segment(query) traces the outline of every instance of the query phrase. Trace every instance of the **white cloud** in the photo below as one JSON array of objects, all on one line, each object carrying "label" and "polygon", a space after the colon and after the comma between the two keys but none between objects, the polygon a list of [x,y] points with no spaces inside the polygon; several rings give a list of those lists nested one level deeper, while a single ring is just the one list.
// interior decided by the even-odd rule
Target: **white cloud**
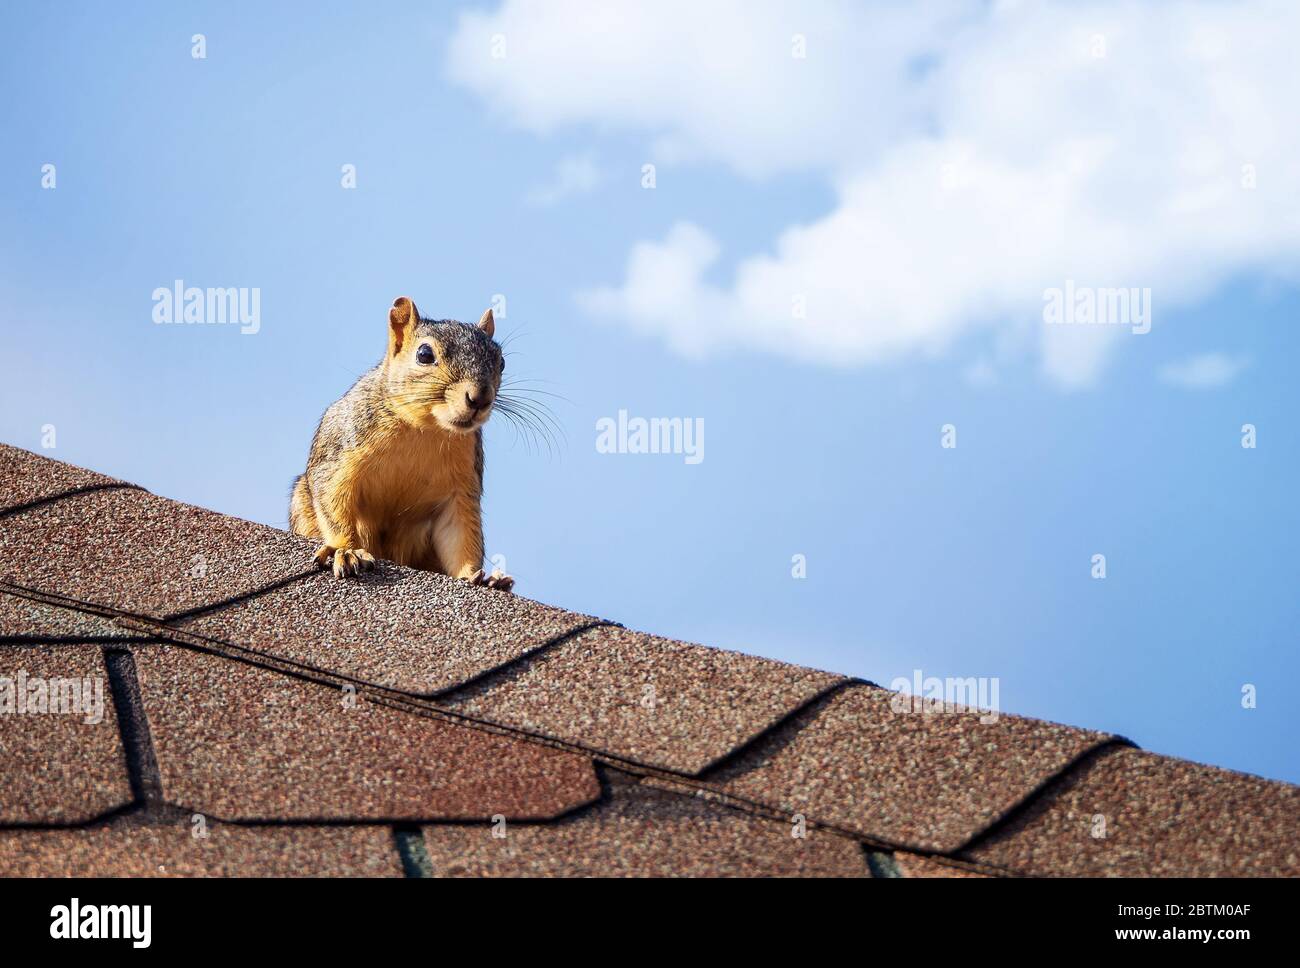
[{"label": "white cloud", "polygon": [[1223,353],[1214,352],[1198,355],[1163,365],[1158,372],[1158,378],[1166,384],[1184,389],[1195,390],[1213,389],[1230,384],[1245,368],[1248,362],[1242,358],[1229,356]]},{"label": "white cloud", "polygon": [[[618,0],[510,0],[493,12],[464,12],[447,54],[449,75],[477,92],[513,123],[542,134],[578,122],[613,130],[646,131],[675,156],[720,160],[751,176],[802,168],[836,167],[837,159],[883,146],[888,133],[908,123],[915,97],[898,90],[897,78],[917,52],[928,51],[957,16],[899,8],[871,10],[856,2],[790,4],[774,0]],[[791,57],[793,34],[807,37],[807,58]]]},{"label": "white cloud", "polygon": [[[451,46],[451,72],[514,122],[540,132],[578,123],[643,132],[657,150],[725,163],[746,178],[797,170],[821,171],[837,191],[837,206],[822,219],[786,228],[761,254],[727,253],[735,268],[721,285],[704,278],[724,255],[708,229],[682,220],[663,238],[634,245],[623,282],[580,295],[586,309],[661,336],[682,352],[696,356],[739,345],[823,364],[847,366],[943,351],[969,331],[1016,332],[1037,341],[1044,371],[1062,386],[1087,386],[1123,339],[1154,339],[1104,327],[1043,326],[1042,292],[1072,278],[1079,286],[1151,288],[1158,335],[1162,312],[1199,300],[1235,272],[1292,267],[1300,250],[1300,131],[1293,114],[1300,92],[1291,39],[1300,34],[1300,6],[1266,0],[1236,4],[1003,3],[946,6],[943,16],[911,4],[883,9],[854,3],[528,3],[512,0],[493,13],[465,15]],[[807,36],[807,59],[791,57],[791,35]],[[489,57],[493,34],[506,37],[506,58]]]},{"label": "white cloud", "polygon": [[531,203],[544,206],[552,205],[572,196],[586,194],[595,190],[604,180],[604,173],[591,155],[577,155],[560,158],[550,181],[533,189],[527,197]]}]

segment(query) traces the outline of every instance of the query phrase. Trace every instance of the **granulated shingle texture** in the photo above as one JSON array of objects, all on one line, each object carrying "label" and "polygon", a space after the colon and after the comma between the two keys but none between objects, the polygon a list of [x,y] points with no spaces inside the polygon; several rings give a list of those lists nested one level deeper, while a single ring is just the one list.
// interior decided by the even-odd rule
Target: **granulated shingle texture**
[{"label": "granulated shingle texture", "polygon": [[244,827],[206,823],[206,837],[195,837],[192,822],[178,820],[164,825],[142,825],[130,822],[80,829],[9,832],[0,831],[0,877],[271,877],[328,876],[401,877],[404,871],[393,845],[391,828],[383,826],[280,826]]},{"label": "granulated shingle texture", "polygon": [[116,715],[100,649],[93,646],[0,646],[0,754],[4,779],[0,784],[0,824],[33,823],[66,824],[84,822],[131,803],[132,791]]},{"label": "granulated shingle texture", "polygon": [[133,633],[115,624],[109,619],[96,615],[51,605],[0,592],[0,639],[29,639],[33,638],[69,641],[111,639],[131,638]]},{"label": "granulated shingle texture", "polygon": [[349,709],[346,692],[234,661],[160,645],[136,651],[135,661],[167,801],[226,820],[396,820],[485,819],[499,813],[512,818],[549,818],[592,801],[600,794],[592,762],[584,757],[365,701],[358,693]]},{"label": "granulated shingle texture", "polygon": [[989,875],[966,869],[934,859],[900,851],[892,854],[892,860],[901,877],[922,878],[987,878]]},{"label": "granulated shingle texture", "polygon": [[955,850],[1004,814],[1077,757],[1111,738],[1103,734],[1005,715],[986,725],[974,713],[894,712],[890,703],[896,693],[866,685],[849,687],[810,708],[704,779],[725,792],[900,846],[943,852]]},{"label": "granulated shingle texture", "polygon": [[614,627],[588,630],[514,667],[439,700],[439,704],[467,715],[581,745],[634,762],[690,774],[699,772],[838,682],[844,677],[769,660],[687,644]]},{"label": "granulated shingle texture", "polygon": [[156,619],[216,604],[312,569],[314,544],[284,532],[129,489],[118,489],[74,495],[0,520],[0,578],[22,587]]},{"label": "granulated shingle texture", "polygon": [[592,624],[594,619],[443,576],[381,563],[375,572],[343,582],[325,571],[244,602],[180,622],[178,628],[311,668],[402,691],[426,695],[451,688],[543,646],[558,637]]},{"label": "granulated shingle texture", "polygon": [[123,485],[122,481],[4,444],[0,444],[0,513],[13,508],[44,500],[82,488],[109,485]]},{"label": "granulated shingle texture", "polygon": [[[894,711],[889,692],[828,674],[648,636],[509,595],[386,564],[359,580],[340,581],[314,567],[314,542],[156,497],[118,482],[0,444],[0,875],[396,875],[720,875],[979,876],[1028,875],[1300,875],[1300,788],[1139,752],[1106,735],[1008,716],[980,724],[978,715]],[[89,679],[103,704],[102,721],[90,726],[78,715],[5,712],[20,672],[37,681]],[[592,756],[622,761],[626,771],[603,765],[604,792]],[[193,839],[192,814],[204,815],[210,837]],[[346,690],[308,680],[352,681]]]},{"label": "granulated shingle texture", "polygon": [[487,877],[518,876],[548,877],[829,876],[868,877],[864,854],[856,842],[822,830],[808,830],[804,838],[795,838],[791,826],[653,787],[610,771],[610,799],[570,817],[546,825],[508,824],[504,827],[444,825],[424,827],[424,839],[435,877]]},{"label": "granulated shingle texture", "polygon": [[1104,750],[1052,786],[1043,796],[962,856],[1019,873],[1035,875],[1198,877],[1241,876],[1300,876],[1300,787],[1126,748]]}]

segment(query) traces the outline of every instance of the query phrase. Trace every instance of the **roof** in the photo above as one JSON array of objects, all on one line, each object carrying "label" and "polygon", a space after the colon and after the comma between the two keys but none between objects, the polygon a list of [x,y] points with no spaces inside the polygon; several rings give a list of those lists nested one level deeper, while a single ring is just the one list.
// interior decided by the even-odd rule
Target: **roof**
[{"label": "roof", "polygon": [[[387,563],[359,580],[340,582],[314,567],[311,543],[284,532],[155,496],[139,487],[0,444],[0,742],[9,781],[0,786],[0,875],[816,875],[821,876],[1300,875],[1300,797],[1295,786],[1144,752],[1122,737],[1020,717],[896,711],[892,693],[862,680],[631,631],[615,623]],[[16,711],[17,694],[70,681],[101,689],[103,714]]]}]

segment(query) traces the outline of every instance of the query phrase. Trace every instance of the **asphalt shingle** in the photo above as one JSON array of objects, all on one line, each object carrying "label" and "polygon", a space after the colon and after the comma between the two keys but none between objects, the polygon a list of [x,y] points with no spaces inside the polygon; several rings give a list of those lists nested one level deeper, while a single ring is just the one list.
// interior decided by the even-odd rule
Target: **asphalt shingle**
[{"label": "asphalt shingle", "polygon": [[543,647],[562,636],[595,623],[596,619],[547,606],[521,597],[482,588],[441,575],[380,563],[376,571],[342,582],[327,571],[221,609],[181,621],[175,626],[185,632],[241,646],[248,650],[370,684],[425,696],[447,690]]},{"label": "asphalt shingle", "polygon": [[1044,795],[962,855],[970,859],[1027,875],[1216,877],[1229,876],[1300,876],[1300,787],[1127,748],[1105,749],[1056,782]]},{"label": "asphalt shingle", "polygon": [[845,678],[771,660],[688,644],[615,627],[602,627],[585,631],[536,656],[462,690],[440,698],[438,703],[465,715],[577,744],[632,762],[689,774],[701,771]]},{"label": "asphalt shingle", "polygon": [[424,827],[424,839],[435,877],[541,877],[814,876],[867,877],[864,853],[855,841],[823,830],[808,829],[803,837],[795,837],[792,826],[657,788],[610,769],[608,800],[551,824],[443,825]]},{"label": "asphalt shingle", "polygon": [[[240,826],[206,823],[202,829],[185,819],[165,824],[149,825],[127,822],[81,829],[24,831],[0,831],[0,877],[270,877],[329,876],[400,877],[404,873],[392,840],[391,828],[383,826]],[[195,830],[204,830],[207,836],[195,837]]]},{"label": "asphalt shingle", "polygon": [[51,605],[25,598],[0,592],[0,641],[31,639],[57,640],[70,642],[81,641],[117,640],[131,637],[135,634],[102,616]]},{"label": "asphalt shingle", "polygon": [[976,712],[951,713],[895,712],[890,701],[898,694],[869,685],[847,687],[806,710],[703,779],[725,793],[846,829],[869,838],[925,851],[947,852],[961,847],[1081,755],[1112,738],[1107,735],[1003,714],[984,724]]},{"label": "asphalt shingle", "polygon": [[0,755],[3,759],[4,782],[0,784],[0,823],[80,824],[132,803],[133,795],[114,705],[100,649],[94,646],[8,646],[0,646]]},{"label": "asphalt shingle", "polygon": [[128,488],[77,494],[0,519],[0,579],[17,586],[157,620],[219,603],[313,569],[313,543],[286,533]]},{"label": "asphalt shingle", "polygon": [[127,486],[121,481],[12,446],[0,444],[0,513],[35,502],[45,500],[83,488],[111,485]]},{"label": "asphalt shingle", "polygon": [[986,878],[990,875],[967,869],[932,858],[900,851],[894,853],[891,859],[900,876],[912,878],[945,878],[950,879],[973,878]]},{"label": "asphalt shingle", "polygon": [[[1300,875],[1300,788],[1136,751],[1112,736],[1014,717],[895,710],[892,693],[825,673],[630,632],[582,615],[387,564],[360,580],[341,582],[313,566],[314,542],[151,495],[123,483],[0,444],[0,829],[0,874],[153,875],[410,874],[430,866],[437,875],[786,875],[978,876],[961,862],[993,874],[1135,876]],[[104,706],[97,724],[75,714],[14,712],[17,684],[87,678]],[[557,748],[555,740],[623,761],[631,773],[606,767],[604,792],[590,756]],[[153,620],[147,633],[133,633],[93,609]],[[319,676],[359,683],[360,691],[306,681]],[[193,839],[192,813],[203,814],[210,837]]]},{"label": "asphalt shingle", "polygon": [[511,818],[546,819],[593,801],[600,793],[592,762],[585,757],[366,701],[363,696],[230,660],[166,645],[136,650],[135,661],[166,801],[225,820],[483,820],[499,813]]}]

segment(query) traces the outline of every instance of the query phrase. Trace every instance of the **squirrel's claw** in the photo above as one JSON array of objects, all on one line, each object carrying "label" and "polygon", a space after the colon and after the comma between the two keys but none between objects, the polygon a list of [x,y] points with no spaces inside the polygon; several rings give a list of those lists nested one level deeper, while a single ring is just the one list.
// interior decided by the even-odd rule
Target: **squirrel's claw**
[{"label": "squirrel's claw", "polygon": [[365,549],[355,549],[333,548],[324,544],[316,553],[315,560],[322,567],[327,567],[327,563],[332,556],[332,570],[335,577],[341,578],[356,575],[364,571],[370,571],[375,567],[376,559]]},{"label": "squirrel's claw", "polygon": [[510,592],[514,584],[514,578],[496,569],[489,576],[483,569],[479,569],[466,579],[471,585],[486,587],[505,592]]},{"label": "squirrel's claw", "polygon": [[493,588],[505,592],[509,592],[513,589],[514,581],[513,577],[505,574],[499,570],[495,570],[488,578],[486,583],[488,587]]},{"label": "squirrel's claw", "polygon": [[362,572],[372,570],[375,565],[375,558],[363,549],[336,549],[333,556],[333,574],[339,578],[357,575]]}]

